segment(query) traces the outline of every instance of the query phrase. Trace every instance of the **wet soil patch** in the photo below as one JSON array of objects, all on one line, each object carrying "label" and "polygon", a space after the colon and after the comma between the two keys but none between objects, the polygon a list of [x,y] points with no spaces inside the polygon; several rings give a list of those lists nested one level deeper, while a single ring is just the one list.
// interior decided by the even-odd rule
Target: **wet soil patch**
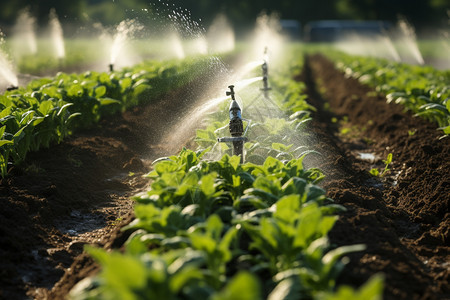
[{"label": "wet soil patch", "polygon": [[[324,170],[327,177],[323,184],[329,196],[348,209],[342,215],[330,235],[333,244],[337,246],[361,243],[367,246],[367,251],[350,255],[350,260],[338,282],[358,286],[377,273],[383,273],[385,277],[385,299],[450,299],[449,278],[450,259],[449,236],[450,215],[448,209],[450,197],[450,139],[442,136],[436,125],[415,117],[401,106],[386,103],[385,96],[351,78],[347,78],[322,55],[307,56],[304,70],[297,79],[305,82],[310,103],[316,107],[315,121],[311,129],[315,132],[314,147],[325,156],[312,162],[316,166]],[[385,169],[383,161],[389,153],[393,153],[393,160],[387,173],[381,178],[368,175],[371,168]]]}]

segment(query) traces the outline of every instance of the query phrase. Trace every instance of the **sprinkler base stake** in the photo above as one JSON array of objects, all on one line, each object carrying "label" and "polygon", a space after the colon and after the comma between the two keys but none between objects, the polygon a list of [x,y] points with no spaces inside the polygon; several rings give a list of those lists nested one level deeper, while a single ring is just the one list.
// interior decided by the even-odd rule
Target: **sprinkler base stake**
[{"label": "sprinkler base stake", "polygon": [[229,142],[233,143],[236,142],[244,142],[248,141],[248,138],[246,137],[221,137],[223,138],[218,138],[217,141],[220,142],[226,143]]}]

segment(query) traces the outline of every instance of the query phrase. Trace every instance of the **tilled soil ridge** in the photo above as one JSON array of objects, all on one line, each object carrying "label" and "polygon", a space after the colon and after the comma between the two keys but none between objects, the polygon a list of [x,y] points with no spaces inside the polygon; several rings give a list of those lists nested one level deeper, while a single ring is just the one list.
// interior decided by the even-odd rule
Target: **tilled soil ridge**
[{"label": "tilled soil ridge", "polygon": [[[328,196],[349,209],[340,218],[329,237],[336,246],[363,243],[368,247],[365,252],[350,255],[351,261],[340,278],[341,283],[360,285],[372,275],[381,272],[385,277],[385,299],[450,299],[449,276],[450,247],[448,248],[450,215],[448,209],[450,194],[449,174],[450,166],[450,138],[443,138],[436,125],[415,117],[400,106],[386,103],[385,96],[378,94],[372,89],[351,78],[347,78],[329,61],[321,55],[307,57],[304,71],[298,79],[306,83],[310,103],[317,108],[316,123],[312,126],[316,134],[315,146],[326,158],[315,163],[326,172],[327,178],[323,184]],[[382,161],[390,153],[394,154],[389,173],[381,179],[367,174],[372,167],[384,168]],[[363,153],[375,158],[370,161],[364,159]]]},{"label": "tilled soil ridge", "polygon": [[[322,169],[327,176],[323,184],[330,198],[347,207],[329,236],[334,246],[363,243],[367,246],[367,251],[350,255],[350,261],[338,282],[357,286],[367,281],[370,276],[380,272],[385,274],[385,299],[450,299],[448,283],[449,263],[449,205],[450,138],[439,139],[442,135],[434,125],[405,113],[402,107],[386,103],[385,98],[352,78],[347,78],[321,55],[307,57],[304,70],[297,79],[305,82],[310,103],[316,107],[315,120],[310,128],[313,133],[309,144],[321,153],[323,157],[311,156],[305,162]],[[84,244],[89,243],[108,248],[119,248],[125,239],[119,229],[133,218],[129,197],[148,183],[140,177],[148,170],[148,163],[142,155],[150,158],[173,153],[173,148],[183,144],[184,140],[171,141],[165,134],[173,124],[180,121],[190,103],[184,99],[195,99],[191,88],[178,90],[157,103],[103,120],[96,129],[78,133],[60,145],[29,155],[27,170],[11,170],[13,176],[0,182],[0,200],[3,204],[0,219],[0,299],[62,299],[78,281],[96,271],[97,267],[89,257],[82,253]],[[381,161],[390,152],[394,158],[387,176],[376,178],[368,174],[371,167],[383,168]],[[362,160],[361,153],[374,155],[373,161]],[[188,139],[190,134],[184,133],[176,138]],[[87,227],[73,226],[88,223]]]},{"label": "tilled soil ridge", "polygon": [[142,177],[150,168],[151,160],[164,155],[173,154],[173,149],[179,149],[188,142],[191,135],[181,138],[171,145],[164,143],[165,134],[185,113],[185,108],[193,104],[185,100],[195,98],[191,90],[194,83],[184,88],[173,91],[158,101],[102,120],[95,128],[78,132],[60,144],[29,155],[23,166],[11,168],[9,177],[0,180],[0,200],[2,207],[0,214],[0,299],[62,299],[78,281],[96,272],[99,268],[83,250],[85,243],[107,248],[117,248],[124,242],[120,229],[132,219],[133,213],[131,196],[144,189],[148,184],[148,180]]}]

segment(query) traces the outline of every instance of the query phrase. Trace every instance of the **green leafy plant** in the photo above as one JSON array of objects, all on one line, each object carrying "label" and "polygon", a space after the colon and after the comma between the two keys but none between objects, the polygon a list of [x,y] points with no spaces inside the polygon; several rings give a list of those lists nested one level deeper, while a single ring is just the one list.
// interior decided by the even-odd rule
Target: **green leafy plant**
[{"label": "green leafy plant", "polygon": [[[339,259],[348,252],[364,250],[361,245],[332,248],[329,244],[327,236],[337,218],[336,213],[345,209],[327,198],[324,190],[316,185],[323,177],[322,172],[315,168],[306,169],[302,163],[309,150],[302,148],[297,149],[284,139],[277,140],[283,130],[302,130],[301,122],[309,117],[300,110],[301,104],[295,106],[293,98],[300,99],[293,94],[285,99],[299,109],[290,120],[274,119],[275,126],[266,128],[260,123],[250,130],[272,133],[251,145],[247,145],[249,151],[260,151],[261,163],[249,162],[240,164],[240,157],[224,154],[217,160],[208,159],[208,153],[215,147],[216,131],[227,118],[212,119],[206,129],[197,131],[198,151],[184,149],[178,154],[157,160],[148,176],[152,181],[149,190],[136,196],[135,220],[122,230],[133,231],[125,244],[123,253],[116,252],[108,253],[103,250],[92,248],[86,249],[103,267],[99,275],[77,286],[71,294],[74,299],[135,299],[152,297],[162,299],[271,299],[339,297],[343,294],[360,295],[358,291],[350,288],[336,291],[336,276],[345,264]],[[361,290],[362,295],[381,295],[381,290],[367,288],[371,293]]]},{"label": "green leafy plant", "polygon": [[392,153],[389,153],[384,161],[382,162],[386,165],[381,173],[378,169],[374,168],[370,170],[370,174],[377,177],[381,177],[385,176],[385,175],[390,169],[388,168],[389,166],[392,162],[393,157]]},{"label": "green leafy plant", "polygon": [[[101,264],[106,264],[105,270],[98,279],[92,279],[92,290],[74,291],[76,297],[84,298],[87,292],[92,293],[100,299],[109,297],[113,292],[121,296],[144,293],[157,293],[147,289],[158,288],[158,296],[163,296],[169,299],[182,297],[223,297],[232,291],[236,278],[246,278],[234,264],[248,265],[252,273],[269,276],[264,285],[269,287],[273,298],[290,279],[295,282],[292,288],[302,286],[301,292],[311,296],[320,291],[332,291],[334,279],[341,267],[337,259],[349,251],[362,250],[358,247],[340,248],[330,251],[326,236],[337,218],[332,214],[344,208],[330,204],[331,200],[326,198],[324,190],[314,185],[318,178],[315,170],[304,170],[301,158],[284,163],[272,157],[268,157],[262,166],[251,163],[239,164],[240,158],[225,156],[218,161],[205,161],[200,159],[205,153],[185,149],[177,156],[172,156],[158,162],[149,176],[154,179],[151,190],[135,197],[139,204],[135,208],[136,219],[123,230],[135,230],[126,243],[126,252],[123,259],[132,265],[136,264],[135,273],[141,273],[139,264],[143,264],[145,269],[158,263],[160,283],[153,283],[153,277],[146,279],[147,284],[127,283],[115,284],[117,279],[115,273],[122,259],[113,254],[114,258],[103,258],[106,253],[89,250]],[[259,291],[254,291],[248,295],[258,295]],[[149,254],[155,262],[148,262]],[[259,280],[252,279],[258,287]]]},{"label": "green leafy plant", "polygon": [[324,293],[319,295],[316,299],[323,300],[344,300],[348,299],[361,300],[382,300],[383,281],[383,277],[380,275],[374,275],[368,282],[363,285],[360,289],[356,290],[348,286],[343,286],[339,287],[337,291],[333,293]]},{"label": "green leafy plant", "polygon": [[52,144],[60,142],[74,131],[80,128],[88,128],[105,116],[120,112],[133,106],[157,99],[172,89],[178,88],[197,78],[204,71],[209,67],[208,60],[198,59],[187,59],[183,61],[147,62],[116,72],[109,73],[103,72],[86,72],[82,74],[69,74],[59,73],[53,78],[46,78],[33,81],[27,86],[14,91],[7,91],[4,95],[0,95],[0,127],[2,131],[0,138],[0,172],[2,177],[6,176],[9,163],[17,165],[24,161],[28,152],[46,148]]}]

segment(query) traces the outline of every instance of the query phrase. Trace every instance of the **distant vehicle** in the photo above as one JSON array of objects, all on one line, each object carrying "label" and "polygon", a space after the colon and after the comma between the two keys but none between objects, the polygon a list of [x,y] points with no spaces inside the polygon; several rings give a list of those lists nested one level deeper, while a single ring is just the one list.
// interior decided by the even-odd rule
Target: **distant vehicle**
[{"label": "distant vehicle", "polygon": [[316,21],[310,22],[305,26],[304,39],[305,41],[314,42],[328,42],[335,41],[350,34],[354,33],[368,35],[380,34],[388,30],[393,26],[389,21],[366,21],[344,20],[324,20],[322,21]]},{"label": "distant vehicle", "polygon": [[302,34],[301,33],[301,25],[299,21],[295,20],[285,19],[280,20],[280,21],[282,32],[288,36],[290,38],[294,40],[300,39]]}]

